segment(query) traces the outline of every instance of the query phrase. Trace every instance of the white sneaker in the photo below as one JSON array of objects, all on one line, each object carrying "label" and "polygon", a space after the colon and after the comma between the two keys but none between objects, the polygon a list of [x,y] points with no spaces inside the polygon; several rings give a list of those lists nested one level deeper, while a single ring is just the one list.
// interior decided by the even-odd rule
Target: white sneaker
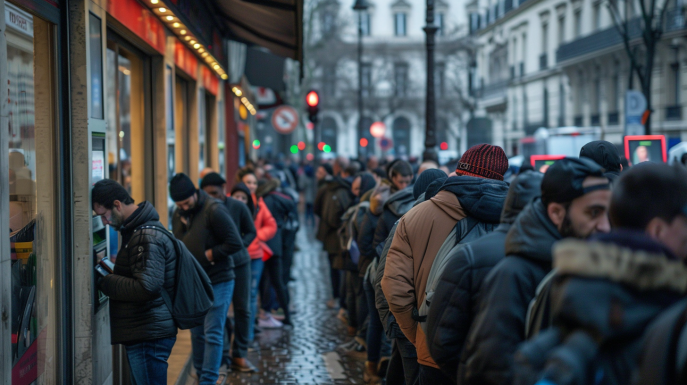
[{"label": "white sneaker", "polygon": [[266,329],[274,329],[281,328],[283,327],[283,323],[275,319],[271,314],[267,314],[266,318],[263,318],[259,317],[258,322],[259,327]]}]

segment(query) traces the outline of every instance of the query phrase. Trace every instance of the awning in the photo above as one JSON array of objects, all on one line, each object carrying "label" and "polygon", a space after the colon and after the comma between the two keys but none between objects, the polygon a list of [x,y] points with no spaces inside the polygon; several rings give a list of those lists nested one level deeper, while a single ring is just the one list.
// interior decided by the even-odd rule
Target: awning
[{"label": "awning", "polygon": [[284,69],[285,59],[267,52],[254,48],[249,48],[247,52],[245,70],[245,75],[252,86],[256,86],[268,88],[278,92],[286,90],[284,79]]},{"label": "awning", "polygon": [[273,53],[280,56],[302,61],[303,23],[303,0],[215,0],[229,29],[235,38],[267,48]]}]

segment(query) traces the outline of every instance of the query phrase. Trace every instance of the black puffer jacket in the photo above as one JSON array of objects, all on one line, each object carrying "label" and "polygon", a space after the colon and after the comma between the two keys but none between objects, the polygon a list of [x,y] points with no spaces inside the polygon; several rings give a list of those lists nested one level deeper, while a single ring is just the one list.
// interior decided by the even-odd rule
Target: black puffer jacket
[{"label": "black puffer jacket", "polygon": [[[634,231],[618,230],[598,236],[591,242],[570,239],[558,243],[554,250],[554,265],[557,274],[552,280],[551,299],[554,327],[522,345],[516,356],[517,384],[533,384],[541,379],[560,385],[588,384],[609,385],[631,384],[641,352],[641,336],[652,320],[665,310],[682,299],[687,291],[687,267],[662,245],[645,235]],[[539,342],[556,329],[560,331],[560,344],[550,349],[528,349],[531,345],[544,346]]]},{"label": "black puffer jacket", "polygon": [[562,238],[557,229],[551,221],[541,200],[538,198],[524,209],[511,228],[506,237],[505,246],[506,257],[495,266],[485,279],[479,294],[480,307],[469,331],[458,372],[458,379],[460,384],[489,384],[498,385],[511,383],[513,376],[513,356],[519,344],[524,341],[525,321],[527,311],[530,301],[534,298],[536,289],[539,283],[551,269],[553,244]]},{"label": "black puffer jacket", "polygon": [[240,251],[231,256],[235,267],[239,267],[250,262],[250,257],[247,251],[247,247],[250,245],[257,235],[256,229],[254,223],[251,213],[247,205],[242,202],[225,196],[224,201],[225,206],[228,210],[240,234],[244,248]]},{"label": "black puffer jacket", "polygon": [[[233,261],[230,256],[240,251],[244,248],[242,240],[229,212],[222,202],[212,198],[202,190],[198,190],[198,201],[195,207],[185,214],[186,224],[183,223],[180,210],[175,211],[172,221],[172,226],[175,237],[183,242],[205,270],[213,285],[219,283],[230,281],[235,278]],[[209,261],[205,255],[205,251],[212,249],[213,262]]]},{"label": "black puffer jacket", "polygon": [[535,197],[539,197],[541,190],[540,186],[543,174],[531,170],[522,174],[510,185],[501,216],[501,223],[495,231],[461,247],[453,249],[434,294],[428,315],[427,328],[427,341],[431,356],[445,374],[455,381],[461,352],[470,327],[480,304],[478,296],[483,280],[495,265],[505,257],[505,240],[508,232],[519,213]]},{"label": "black puffer jacket", "polygon": [[[152,204],[143,201],[139,207],[125,222],[120,230],[122,237],[122,247],[118,252],[113,275],[109,274],[99,281],[99,289],[110,298],[110,324],[112,344],[130,344],[150,340],[173,337],[178,333],[169,309],[160,294],[162,289],[172,294],[175,278],[176,253],[174,245],[169,237],[163,233],[164,227],[159,221],[159,217]],[[146,229],[133,233],[137,228],[144,225],[159,227],[163,230]]]}]

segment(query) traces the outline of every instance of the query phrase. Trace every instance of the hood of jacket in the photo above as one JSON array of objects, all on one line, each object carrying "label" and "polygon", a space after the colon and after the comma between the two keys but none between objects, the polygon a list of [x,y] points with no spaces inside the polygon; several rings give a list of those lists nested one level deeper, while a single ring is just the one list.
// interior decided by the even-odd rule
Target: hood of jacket
[{"label": "hood of jacket", "polygon": [[388,200],[390,196],[391,186],[387,183],[382,183],[375,188],[372,192],[370,199],[370,210],[372,214],[376,215],[380,215],[382,212],[385,204]]},{"label": "hood of jacket", "polygon": [[558,270],[551,293],[552,309],[556,322],[563,325],[583,328],[598,341],[625,336],[633,337],[641,334],[648,323],[665,309],[681,299],[687,291],[687,267],[680,261],[672,260],[650,239],[642,234],[635,233],[636,237],[643,238],[640,243],[635,242],[631,245],[627,245],[597,241],[588,242],[572,239],[563,241],[556,245],[554,252],[554,267]]},{"label": "hood of jacket", "polygon": [[359,174],[360,179],[361,177],[360,189],[361,200],[362,202],[364,195],[373,190],[376,185],[376,181],[372,175],[368,172],[364,172]]},{"label": "hood of jacket", "polygon": [[509,186],[507,182],[482,178],[466,176],[449,177],[445,182],[439,191],[448,191],[456,195],[462,207],[468,215],[484,223],[499,223],[505,200],[508,193]]},{"label": "hood of jacket", "polygon": [[268,194],[272,192],[277,190],[277,188],[279,188],[281,184],[279,180],[277,179],[269,179],[271,180],[267,180],[264,184],[259,185],[257,189],[256,190],[256,195],[259,197],[263,197]]},{"label": "hood of jacket", "polygon": [[572,275],[590,278],[601,278],[626,285],[641,291],[650,290],[667,290],[683,293],[687,292],[687,267],[683,262],[678,260],[663,246],[644,234],[632,231],[615,231],[589,242],[575,239],[567,239],[558,243],[554,248],[553,255],[553,263],[560,275]]},{"label": "hood of jacket", "polygon": [[138,207],[130,217],[126,219],[121,228],[120,231],[123,237],[132,233],[138,227],[152,221],[159,221],[159,216],[153,205],[149,201],[144,201],[138,205]]},{"label": "hood of jacket", "polygon": [[368,202],[370,201],[372,196],[375,189],[374,188],[367,191],[367,192],[360,197],[360,202]]},{"label": "hood of jacket", "polygon": [[553,244],[562,238],[556,227],[547,215],[545,208],[540,198],[537,198],[524,208],[511,227],[506,237],[505,246],[506,255],[514,255],[539,262],[551,262],[552,258],[552,250]]},{"label": "hood of jacket", "polygon": [[350,191],[352,183],[348,180],[340,177],[336,177],[329,181],[326,187],[329,191],[334,191],[342,188],[347,190]]},{"label": "hood of jacket", "polygon": [[386,202],[384,207],[390,210],[395,216],[400,217],[402,216],[410,210],[415,202],[412,185],[408,187],[393,194],[392,194]]},{"label": "hood of jacket", "polygon": [[512,224],[525,206],[535,198],[541,196],[541,184],[544,174],[531,170],[519,174],[511,184],[505,201],[501,215],[501,223]]}]

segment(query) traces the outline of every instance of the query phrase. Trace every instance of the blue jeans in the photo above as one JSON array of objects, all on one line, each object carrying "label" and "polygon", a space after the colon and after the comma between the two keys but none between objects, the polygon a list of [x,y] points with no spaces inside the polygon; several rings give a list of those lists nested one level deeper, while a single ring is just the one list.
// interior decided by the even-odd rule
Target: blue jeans
[{"label": "blue jeans", "polygon": [[233,280],[213,285],[214,298],[214,302],[212,307],[206,316],[204,325],[191,329],[192,337],[193,359],[193,363],[198,375],[200,385],[214,385],[219,376],[219,370],[222,358],[224,330],[228,311],[233,293],[235,283]]},{"label": "blue jeans", "polygon": [[131,383],[134,385],[167,385],[167,373],[168,365],[167,360],[176,341],[176,337],[151,340],[125,346],[131,373]]},{"label": "blue jeans", "polygon": [[373,288],[368,279],[363,279],[363,287],[366,298],[367,305],[369,309],[369,320],[366,339],[367,347],[368,361],[377,362],[383,357],[389,357],[391,353],[391,345],[384,331],[379,314],[376,308],[375,301],[375,293]]},{"label": "blue jeans", "polygon": [[250,300],[250,308],[251,310],[249,326],[248,341],[251,342],[254,340],[254,334],[255,318],[257,314],[257,299],[260,281],[260,280],[264,266],[263,260],[259,258],[257,259],[251,259],[251,277]]}]

